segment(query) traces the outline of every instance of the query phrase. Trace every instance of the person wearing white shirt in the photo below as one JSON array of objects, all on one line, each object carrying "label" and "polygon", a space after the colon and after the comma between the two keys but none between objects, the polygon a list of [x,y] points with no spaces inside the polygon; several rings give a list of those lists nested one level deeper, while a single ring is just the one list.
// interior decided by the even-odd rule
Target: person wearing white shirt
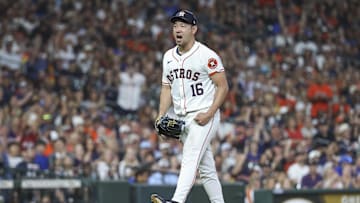
[{"label": "person wearing white shirt", "polygon": [[302,177],[309,173],[309,166],[305,164],[306,160],[306,154],[302,152],[297,152],[295,159],[295,161],[288,169],[287,174],[291,181],[297,185],[300,185],[301,183]]},{"label": "person wearing white shirt", "polygon": [[127,114],[132,114],[136,112],[139,108],[141,105],[143,101],[142,95],[144,86],[146,83],[146,79],[144,75],[138,71],[139,65],[140,64],[134,64],[134,66],[131,66],[127,67],[126,71],[120,73],[120,83],[118,89],[118,94],[117,103],[120,109],[120,113]]}]

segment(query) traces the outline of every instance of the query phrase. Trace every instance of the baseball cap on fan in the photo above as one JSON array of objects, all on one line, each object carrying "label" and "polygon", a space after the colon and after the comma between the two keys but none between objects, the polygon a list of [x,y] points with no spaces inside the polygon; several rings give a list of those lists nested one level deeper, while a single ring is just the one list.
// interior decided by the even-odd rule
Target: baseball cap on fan
[{"label": "baseball cap on fan", "polygon": [[179,20],[180,21],[193,25],[197,25],[197,19],[193,13],[187,10],[178,10],[170,19],[170,21],[173,23]]}]

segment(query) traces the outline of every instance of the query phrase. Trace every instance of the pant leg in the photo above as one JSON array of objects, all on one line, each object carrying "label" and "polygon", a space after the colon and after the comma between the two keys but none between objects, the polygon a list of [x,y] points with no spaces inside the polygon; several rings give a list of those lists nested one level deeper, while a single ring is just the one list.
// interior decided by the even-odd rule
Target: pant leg
[{"label": "pant leg", "polygon": [[224,203],[224,199],[223,196],[221,183],[220,183],[216,169],[213,154],[210,146],[208,146],[204,154],[200,164],[199,167],[200,177],[205,190],[209,198],[211,203]]},{"label": "pant leg", "polygon": [[184,203],[196,179],[196,175],[198,170],[199,165],[205,152],[207,148],[210,144],[211,139],[213,135],[212,130],[214,127],[214,119],[211,119],[208,124],[204,126],[200,126],[193,121],[189,121],[193,123],[190,124],[188,133],[185,140],[183,140],[184,145],[183,149],[183,153],[180,172],[176,189],[172,200],[180,203]]}]

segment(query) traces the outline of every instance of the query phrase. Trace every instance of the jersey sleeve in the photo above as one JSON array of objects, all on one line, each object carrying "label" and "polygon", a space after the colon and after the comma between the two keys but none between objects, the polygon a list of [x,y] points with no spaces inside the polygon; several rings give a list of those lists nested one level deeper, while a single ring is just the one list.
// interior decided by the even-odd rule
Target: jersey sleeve
[{"label": "jersey sleeve", "polygon": [[169,55],[169,51],[168,51],[163,55],[162,66],[162,84],[165,85],[170,85],[171,83],[171,82],[168,76],[169,75],[168,71],[169,73],[169,68],[166,67],[168,66],[166,61],[168,61]]},{"label": "jersey sleeve", "polygon": [[224,67],[221,59],[220,56],[213,51],[211,50],[209,50],[206,54],[204,58],[205,58],[205,61],[203,61],[207,64],[205,64],[207,71],[209,75],[212,75],[218,72],[222,72],[224,71]]}]

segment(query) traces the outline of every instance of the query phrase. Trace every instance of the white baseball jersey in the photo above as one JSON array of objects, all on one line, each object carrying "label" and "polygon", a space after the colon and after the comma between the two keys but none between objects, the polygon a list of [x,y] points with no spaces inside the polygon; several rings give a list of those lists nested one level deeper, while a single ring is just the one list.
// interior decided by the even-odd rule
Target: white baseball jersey
[{"label": "white baseball jersey", "polygon": [[173,99],[174,112],[179,115],[184,115],[187,113],[210,107],[213,102],[215,91],[214,84],[210,78],[213,73],[225,71],[220,57],[215,52],[203,44],[196,41],[191,49],[182,55],[179,54],[176,46],[165,53],[163,59],[163,68],[162,83],[171,86],[172,99]]}]

